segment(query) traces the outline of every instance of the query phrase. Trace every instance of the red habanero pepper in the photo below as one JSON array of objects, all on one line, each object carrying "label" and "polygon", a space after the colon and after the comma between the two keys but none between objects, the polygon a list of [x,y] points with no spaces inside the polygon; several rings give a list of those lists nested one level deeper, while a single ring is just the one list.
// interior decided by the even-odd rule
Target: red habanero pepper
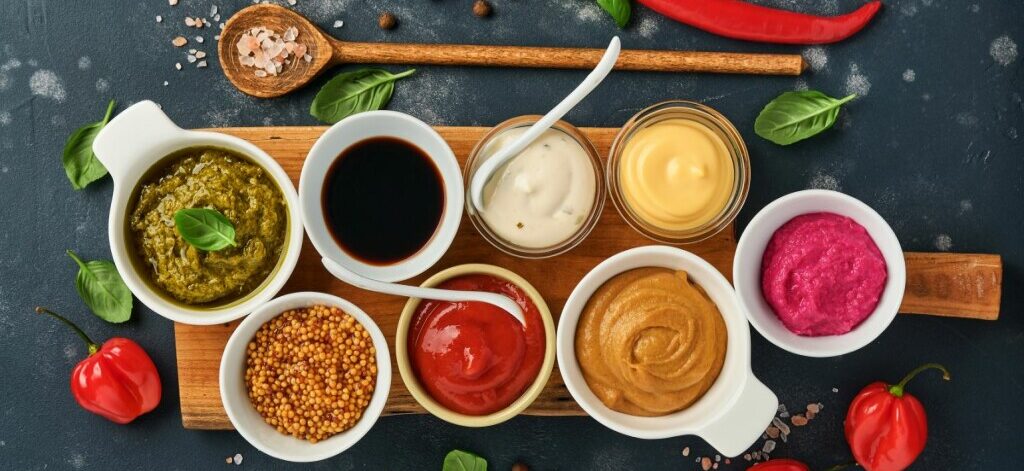
[{"label": "red habanero pepper", "polygon": [[[792,459],[772,459],[768,461],[758,463],[748,468],[747,471],[810,471],[810,468],[805,464],[799,461]],[[825,471],[838,471],[847,468],[851,464],[841,464],[829,468]]]},{"label": "red habanero pepper", "polygon": [[89,356],[76,365],[71,374],[71,391],[78,404],[85,409],[120,424],[129,423],[137,417],[154,409],[161,400],[161,382],[154,364],[146,352],[134,341],[124,338],[110,338],[101,346],[94,343],[82,330],[69,320],[49,310],[40,307],[35,310],[41,314],[47,314],[70,326],[87,344]]},{"label": "red habanero pepper", "polygon": [[786,44],[822,44],[838,42],[855,34],[865,27],[882,6],[879,0],[871,1],[850,13],[836,16],[818,16],[756,5],[740,0],[637,0],[642,4],[659,13],[680,22],[720,36],[750,41]]},{"label": "red habanero pepper", "polygon": [[747,471],[809,471],[809,467],[803,463],[793,459],[774,459],[759,463],[747,468]]},{"label": "red habanero pepper", "polygon": [[928,363],[912,371],[896,385],[889,385],[882,382],[874,382],[859,392],[850,405],[845,422],[845,435],[855,459],[866,471],[899,471],[908,467],[924,449],[927,437],[927,423],[925,411],[919,400],[904,391],[908,382],[918,374],[929,369],[936,369],[941,371],[945,380],[951,379],[948,370],[940,364]]}]

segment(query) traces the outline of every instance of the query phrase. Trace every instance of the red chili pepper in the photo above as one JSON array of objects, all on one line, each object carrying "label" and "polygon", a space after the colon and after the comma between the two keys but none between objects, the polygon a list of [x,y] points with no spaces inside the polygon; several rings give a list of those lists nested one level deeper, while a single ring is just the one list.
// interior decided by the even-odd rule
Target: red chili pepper
[{"label": "red chili pepper", "polygon": [[950,380],[950,373],[940,364],[928,363],[912,371],[896,385],[889,385],[882,382],[872,383],[859,392],[850,405],[845,423],[845,435],[855,459],[866,471],[899,471],[908,467],[924,449],[927,437],[927,423],[925,411],[919,400],[904,391],[908,382],[918,374],[929,369],[941,370],[944,380]]},{"label": "red chili pepper", "polygon": [[85,409],[120,424],[126,424],[157,406],[161,397],[161,382],[154,364],[149,356],[137,343],[125,338],[110,338],[101,347],[95,343],[78,327],[66,318],[39,306],[36,311],[56,318],[72,328],[87,344],[89,356],[77,364],[71,375],[71,390],[78,404]]},{"label": "red chili pepper", "polygon": [[809,467],[803,463],[793,459],[774,459],[759,463],[747,468],[747,471],[809,471]]},{"label": "red chili pepper", "polygon": [[663,15],[680,22],[720,36],[751,41],[788,44],[823,44],[841,41],[853,35],[865,27],[882,6],[880,1],[871,1],[852,12],[836,16],[820,16],[800,13],[756,5],[739,0],[637,0],[642,4]]}]

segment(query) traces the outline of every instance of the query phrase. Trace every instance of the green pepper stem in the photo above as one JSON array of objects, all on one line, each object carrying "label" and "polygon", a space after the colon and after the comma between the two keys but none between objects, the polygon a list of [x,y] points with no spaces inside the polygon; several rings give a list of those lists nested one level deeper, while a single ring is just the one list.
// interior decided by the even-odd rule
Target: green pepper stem
[{"label": "green pepper stem", "polygon": [[87,345],[90,356],[94,354],[99,350],[99,346],[90,339],[85,332],[72,322],[66,318],[54,312],[42,307],[36,307],[35,311],[40,314],[47,314],[59,320],[71,328]]},{"label": "green pepper stem", "polygon": [[943,379],[948,381],[952,378],[948,370],[940,364],[936,363],[928,363],[918,367],[909,373],[898,383],[889,387],[889,392],[894,396],[899,397],[903,397],[904,390],[909,381],[925,370],[934,369],[941,371],[943,374]]}]

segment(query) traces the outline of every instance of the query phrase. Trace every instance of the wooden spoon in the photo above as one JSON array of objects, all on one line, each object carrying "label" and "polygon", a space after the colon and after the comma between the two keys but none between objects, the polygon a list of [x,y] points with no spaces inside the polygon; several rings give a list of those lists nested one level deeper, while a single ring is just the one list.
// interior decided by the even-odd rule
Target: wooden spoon
[{"label": "wooden spoon", "polygon": [[[221,66],[227,78],[241,91],[252,96],[267,98],[280,96],[300,88],[328,68],[345,63],[409,64],[580,69],[592,69],[604,54],[604,49],[434,44],[414,44],[347,42],[332,38],[303,16],[285,7],[271,4],[256,4],[240,10],[227,21],[221,33],[218,50]],[[799,54],[761,54],[681,51],[623,50],[614,68],[621,70],[776,75],[799,75],[808,67]],[[281,34],[292,25],[299,30],[297,42],[304,44],[312,60],[308,63],[300,58],[294,59],[278,76],[256,77],[255,68],[241,65],[236,45],[242,34],[254,27],[265,27]]]}]

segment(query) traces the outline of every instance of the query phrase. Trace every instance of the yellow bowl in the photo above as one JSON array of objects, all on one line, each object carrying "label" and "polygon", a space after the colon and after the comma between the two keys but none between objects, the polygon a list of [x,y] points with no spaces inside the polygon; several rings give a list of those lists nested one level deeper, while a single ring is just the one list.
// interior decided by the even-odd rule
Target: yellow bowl
[{"label": "yellow bowl", "polygon": [[395,342],[395,356],[400,374],[404,384],[416,401],[434,416],[453,424],[470,427],[484,427],[501,423],[517,415],[527,408],[539,395],[546,385],[552,371],[555,359],[555,328],[550,310],[538,291],[526,280],[513,272],[496,266],[484,264],[466,264],[448,268],[428,278],[421,286],[426,287],[434,287],[447,280],[465,275],[482,274],[494,276],[511,282],[523,290],[538,308],[544,324],[545,334],[545,352],[540,371],[534,381],[518,399],[505,408],[490,414],[479,416],[458,413],[447,408],[439,403],[421,386],[409,361],[407,346],[409,328],[415,311],[421,302],[420,298],[410,298],[403,309],[398,323]]}]

